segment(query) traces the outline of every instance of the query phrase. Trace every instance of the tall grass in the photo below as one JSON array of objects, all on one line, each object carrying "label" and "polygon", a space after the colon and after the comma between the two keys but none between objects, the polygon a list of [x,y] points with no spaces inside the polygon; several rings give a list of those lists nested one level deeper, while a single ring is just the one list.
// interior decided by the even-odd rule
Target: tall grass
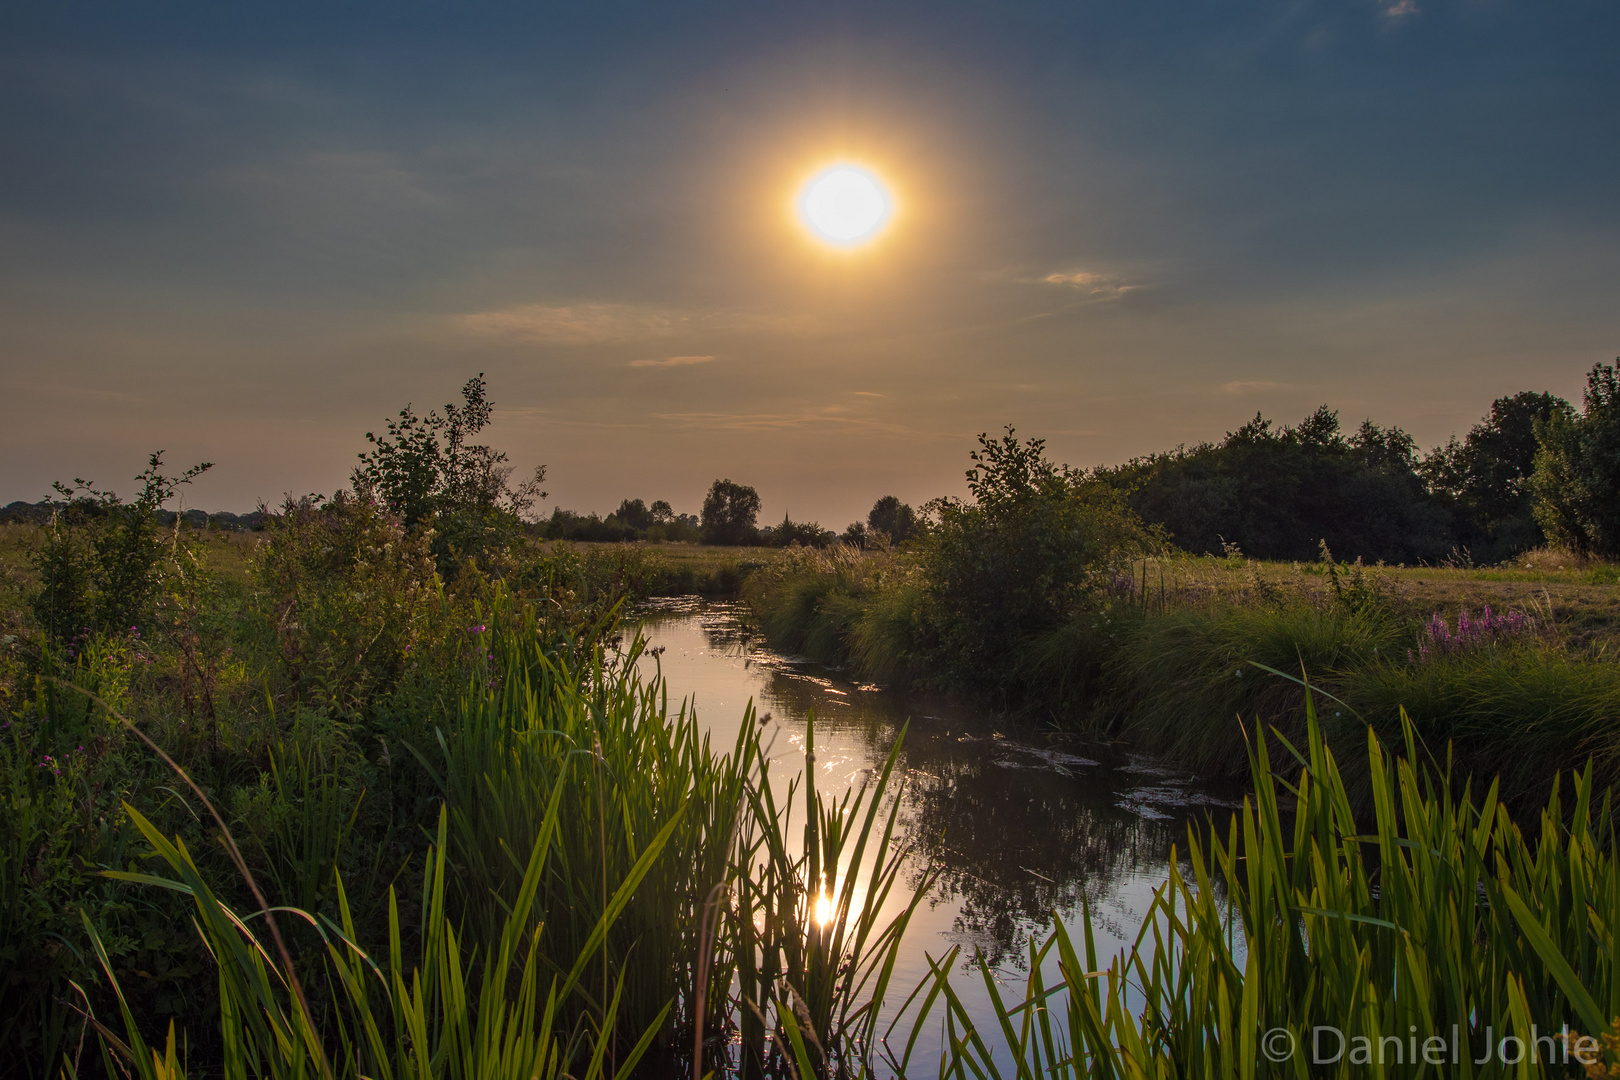
[{"label": "tall grass", "polygon": [[[1339,686],[1338,677],[1403,653],[1408,639],[1402,624],[1377,608],[1357,610],[1300,603],[1277,606],[1228,606],[1175,610],[1149,616],[1115,615],[1119,622],[1103,662],[1107,698],[1100,710],[1115,721],[1115,731],[1141,747],[1169,755],[1204,773],[1240,774],[1247,766],[1240,719],[1265,726],[1278,725],[1298,736],[1304,696],[1300,684],[1269,674],[1266,667]],[[1353,738],[1361,727],[1333,705],[1324,717],[1333,743],[1345,732]],[[1046,658],[1047,670],[1062,670],[1068,661],[1056,650],[1039,642],[1033,650]]]},{"label": "tall grass", "polygon": [[[580,996],[601,1017],[608,995],[619,992],[621,1017],[637,1032],[677,999],[663,1043],[671,1046],[674,1028],[694,1022],[691,991],[698,981],[699,919],[706,898],[728,875],[728,845],[737,817],[747,809],[745,785],[757,763],[756,729],[747,722],[729,754],[717,754],[690,710],[669,714],[661,682],[640,680],[635,664],[639,641],[614,663],[597,651],[580,665],[566,649],[548,651],[530,613],[502,603],[488,612],[489,672],[475,677],[454,726],[439,733],[433,768],[451,808],[451,839],[466,909],[485,934],[494,934],[524,873],[516,854],[532,848],[553,798],[561,798],[550,860],[539,884],[541,905],[551,915],[545,955],[565,967],[590,938],[614,895],[653,839],[678,822],[662,842],[668,854],[647,870],[647,886],[634,894],[606,939],[596,965],[580,976]],[[706,989],[710,1016],[719,1016],[726,972],[716,971]]]},{"label": "tall grass", "polygon": [[[409,747],[443,792],[436,836],[427,848],[417,926],[411,926],[393,887],[386,892],[386,941],[367,940],[368,923],[355,916],[335,852],[345,844],[357,801],[321,777],[312,754],[282,753],[265,785],[305,814],[261,829],[261,854],[282,905],[267,903],[222,817],[215,820],[257,908],[243,911],[220,898],[217,875],[128,803],[124,812],[173,877],[118,869],[105,877],[184,894],[195,907],[195,925],[217,969],[218,1031],[199,1062],[186,1061],[190,1033],[174,1031],[149,1043],[95,925],[83,920],[122,1015],[122,1035],[98,1024],[108,1067],[155,1079],[199,1071],[246,1077],[593,1077],[625,1074],[650,1051],[669,1069],[718,1067],[808,1079],[869,1073],[873,1030],[917,896],[888,915],[904,856],[895,845],[894,755],[875,784],[831,801],[807,781],[777,806],[751,712],[729,754],[716,754],[688,708],[671,714],[662,682],[638,675],[639,639],[616,659],[600,648],[578,649],[498,592],[477,626],[486,666],[473,673],[455,717],[427,747]],[[793,820],[794,793],[802,792],[806,819],[802,837]],[[213,806],[180,766],[169,762],[199,800]]]},{"label": "tall grass", "polygon": [[791,549],[750,578],[743,592],[772,645],[785,651],[802,653],[825,663],[848,666],[860,677],[890,684],[907,684],[927,678],[925,599],[919,572],[906,556],[883,551],[869,554],[843,544],[826,549]]},{"label": "tall grass", "polygon": [[[1252,762],[1254,791],[1226,834],[1204,844],[1191,829],[1185,869],[1173,867],[1131,948],[1110,959],[1099,953],[1088,929],[1078,942],[1061,926],[1043,946],[1032,946],[1029,979],[1021,995],[1008,998],[980,964],[995,1010],[996,1030],[979,1030],[948,983],[954,956],[936,964],[933,991],[944,1004],[950,1038],[942,1075],[999,1079],[1005,1073],[991,1044],[1004,1040],[1019,1078],[1437,1075],[1468,1077],[1551,1075],[1576,1072],[1562,1034],[1599,1036],[1620,1013],[1615,927],[1620,925],[1620,874],[1613,812],[1587,772],[1574,776],[1572,804],[1553,792],[1533,833],[1524,833],[1501,805],[1495,783],[1481,794],[1427,764],[1408,727],[1405,756],[1392,757],[1369,731],[1366,752],[1372,811],[1358,815],[1308,699],[1305,752],[1277,743],[1301,765],[1293,782],[1273,765],[1267,740],[1259,739]],[[1041,962],[1055,955],[1060,976],[1048,983]],[[1599,1044],[1594,1038],[1580,1047],[1595,1063]]]},{"label": "tall grass", "polygon": [[[497,938],[481,941],[462,937],[447,901],[447,816],[442,814],[421,899],[420,964],[404,961],[404,929],[396,898],[390,893],[388,955],[381,964],[356,941],[354,923],[339,881],[339,924],[284,907],[280,912],[306,920],[323,939],[335,1006],[321,1023],[311,1012],[295,973],[282,964],[248,919],[220,903],[184,845],[172,843],[131,807],[130,816],[176,878],[124,873],[121,878],[185,892],[194,901],[199,932],[217,962],[223,1059],[217,1066],[227,1077],[304,1078],[507,1078],[525,1080],[573,1075],[592,1080],[604,1074],[604,1053],[612,1041],[582,1025],[570,1029],[561,1022],[560,1007],[573,994],[592,955],[587,948],[567,971],[552,971],[542,962],[546,912],[535,905],[559,820],[560,787],[548,809]],[[159,1050],[147,1042],[126,1003],[99,937],[87,921],[87,930],[121,1005],[124,1038],[98,1024],[107,1076],[123,1073],[147,1080],[180,1080],[188,1071],[172,1022]],[[589,943],[600,943],[656,858],[676,822],[671,822],[648,846],[594,928]],[[622,1062],[629,1069],[647,1048],[661,1018],[656,1016]],[[613,1032],[619,1000],[616,992],[605,1006],[603,1031]]]},{"label": "tall grass", "polygon": [[885,921],[881,915],[895,889],[907,853],[895,844],[900,797],[891,787],[904,733],[898,737],[877,780],[832,800],[815,788],[814,717],[809,717],[806,734],[806,768],[801,776],[804,813],[802,843],[792,843],[792,806],[801,783],[789,784],[785,806],[778,808],[769,782],[754,785],[750,794],[751,810],[739,837],[730,946],[739,990],[740,1065],[741,1075],[866,1076],[874,1066],[875,1028],[887,997],[904,932],[929,883],[927,874],[900,911]]}]

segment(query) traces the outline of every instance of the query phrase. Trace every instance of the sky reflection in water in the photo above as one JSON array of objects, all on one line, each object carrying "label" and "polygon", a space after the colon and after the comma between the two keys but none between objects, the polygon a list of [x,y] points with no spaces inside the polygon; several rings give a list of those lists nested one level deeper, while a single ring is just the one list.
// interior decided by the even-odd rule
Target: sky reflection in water
[{"label": "sky reflection in water", "polygon": [[[911,721],[897,770],[905,779],[899,834],[911,851],[907,885],[914,888],[931,862],[936,878],[908,933],[895,984],[903,996],[928,971],[923,953],[939,958],[954,945],[963,945],[963,968],[980,951],[1003,978],[1021,987],[1031,935],[1044,936],[1054,912],[1077,931],[1088,903],[1099,949],[1108,953],[1134,939],[1156,887],[1165,880],[1172,845],[1185,851],[1187,822],[1204,820],[1206,808],[1220,819],[1232,796],[1145,759],[1106,755],[1054,734],[1027,731],[976,710],[884,690],[808,662],[774,653],[750,630],[741,604],[677,599],[644,612],[643,632],[659,654],[642,658],[644,670],[662,669],[672,709],[689,699],[721,752],[734,745],[748,702],[771,719],[762,725],[778,798],[804,767],[805,717],[814,710],[817,788],[833,792],[875,777],[903,724]],[[983,1007],[984,991],[977,978],[956,980],[975,1011]],[[907,898],[891,899],[897,911]]]}]

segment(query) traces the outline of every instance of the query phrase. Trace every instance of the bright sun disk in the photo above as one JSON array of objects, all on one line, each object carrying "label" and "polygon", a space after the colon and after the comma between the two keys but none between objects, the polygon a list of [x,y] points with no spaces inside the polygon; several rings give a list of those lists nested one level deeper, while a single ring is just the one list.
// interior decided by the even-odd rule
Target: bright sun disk
[{"label": "bright sun disk", "polygon": [[804,186],[799,202],[800,216],[811,230],[824,241],[840,245],[852,245],[873,237],[888,220],[892,208],[888,194],[876,178],[866,170],[846,165],[837,165],[819,173]]}]

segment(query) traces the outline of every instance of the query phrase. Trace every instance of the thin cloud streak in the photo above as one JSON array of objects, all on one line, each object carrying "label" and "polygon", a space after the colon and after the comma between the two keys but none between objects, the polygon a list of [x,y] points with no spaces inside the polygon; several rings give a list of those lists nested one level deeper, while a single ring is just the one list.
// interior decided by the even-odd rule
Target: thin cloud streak
[{"label": "thin cloud streak", "polygon": [[609,344],[653,340],[688,333],[758,333],[777,336],[803,335],[815,332],[818,324],[807,316],[727,311],[702,311],[615,303],[583,303],[562,306],[526,305],[456,316],[454,321],[463,332],[480,337],[559,344]]},{"label": "thin cloud streak", "polygon": [[631,368],[655,368],[689,366],[713,362],[717,358],[713,355],[692,355],[688,356],[672,356],[665,359],[640,359],[628,362],[627,366]]},{"label": "thin cloud streak", "polygon": [[1258,380],[1256,381],[1230,381],[1221,386],[1223,393],[1232,394],[1261,393],[1285,390],[1294,388],[1289,384],[1275,381]]},{"label": "thin cloud streak", "polygon": [[1114,300],[1140,288],[1139,285],[1125,283],[1115,275],[1085,271],[1052,272],[1041,279],[1043,284],[1066,287],[1093,298],[1103,300]]}]

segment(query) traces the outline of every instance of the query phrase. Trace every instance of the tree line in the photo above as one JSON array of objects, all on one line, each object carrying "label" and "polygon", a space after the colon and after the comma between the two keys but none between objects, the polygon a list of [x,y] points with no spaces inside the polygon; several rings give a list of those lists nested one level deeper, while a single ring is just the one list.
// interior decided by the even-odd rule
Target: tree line
[{"label": "tree line", "polygon": [[1589,373],[1582,411],[1551,393],[1527,391],[1499,398],[1465,435],[1422,455],[1409,433],[1367,421],[1348,434],[1325,404],[1295,426],[1279,426],[1259,415],[1221,440],[1142,457],[1117,467],[1093,470],[1091,479],[1118,490],[1145,522],[1160,526],[1173,544],[1192,553],[1218,554],[1236,549],[1259,559],[1315,559],[1323,543],[1341,557],[1398,563],[1496,563],[1549,543],[1587,556],[1620,557],[1620,385],[1613,365],[1596,364]]},{"label": "tree line", "polygon": [[[1336,412],[1324,404],[1295,425],[1279,424],[1259,414],[1220,441],[1186,446],[1083,472],[1085,485],[1108,489],[1172,545],[1195,554],[1241,553],[1264,559],[1313,560],[1325,545],[1339,557],[1396,563],[1492,564],[1550,543],[1591,557],[1620,557],[1620,380],[1613,365],[1597,364],[1589,374],[1581,411],[1552,393],[1527,391],[1501,397],[1469,432],[1423,454],[1410,433],[1369,420],[1346,432]],[[896,544],[938,524],[945,502],[936,499],[916,511],[892,495],[879,499],[866,519],[837,534],[813,521],[758,525],[759,495],[753,487],[722,479],[714,481],[699,515],[675,515],[662,499],[647,509],[640,499],[626,500],[604,519],[557,509],[543,527],[549,538],[588,540],[685,540],[709,543],[824,546],[839,541],[863,546],[879,537]]]},{"label": "tree line", "polygon": [[[1107,489],[1173,546],[1195,554],[1243,553],[1261,559],[1314,560],[1324,543],[1337,557],[1396,563],[1496,563],[1548,543],[1591,557],[1620,558],[1620,378],[1614,365],[1596,364],[1589,373],[1581,410],[1551,393],[1527,391],[1499,398],[1465,435],[1423,454],[1405,431],[1366,420],[1346,433],[1336,412],[1324,404],[1295,425],[1278,424],[1260,414],[1225,437],[1078,473],[1089,486]],[[867,516],[837,533],[811,520],[759,524],[760,495],[754,487],[725,478],[714,480],[698,513],[678,513],[667,500],[625,499],[606,517],[556,508],[547,519],[523,520],[543,493],[544,467],[515,485],[505,455],[472,440],[488,424],[493,409],[481,374],[463,386],[463,402],[419,417],[407,405],[370,444],[353,476],[354,497],[375,499],[408,527],[430,526],[440,570],[453,574],[458,560],[501,548],[522,532],[554,540],[686,542],[767,546],[902,543],[937,525],[947,502],[936,499],[916,510],[892,494],[878,499]],[[62,511],[105,514],[113,503],[87,486],[56,503],[14,504],[0,512],[5,519],[40,520]],[[254,527],[265,518],[263,508],[252,516],[187,514],[191,525]]]}]

